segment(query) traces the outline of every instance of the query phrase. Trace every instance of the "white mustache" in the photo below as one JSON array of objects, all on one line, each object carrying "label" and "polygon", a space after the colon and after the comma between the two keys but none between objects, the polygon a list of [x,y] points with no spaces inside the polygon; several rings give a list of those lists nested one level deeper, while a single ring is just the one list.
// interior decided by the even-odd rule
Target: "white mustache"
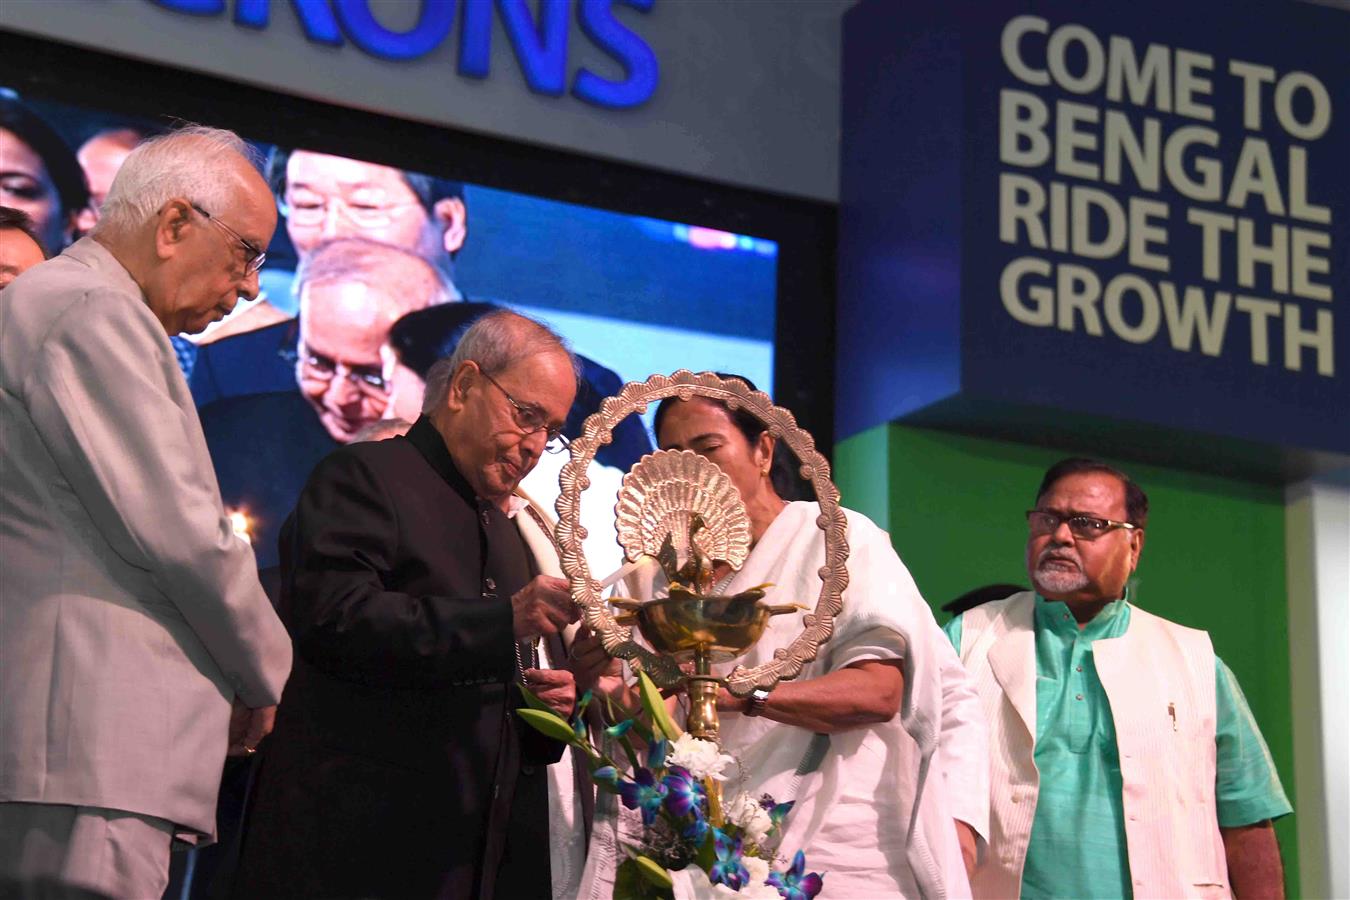
[{"label": "white mustache", "polygon": [[1041,568],[1048,560],[1053,560],[1072,563],[1077,569],[1082,570],[1082,564],[1080,559],[1075,555],[1066,554],[1053,548],[1047,548],[1037,557],[1037,569]]}]

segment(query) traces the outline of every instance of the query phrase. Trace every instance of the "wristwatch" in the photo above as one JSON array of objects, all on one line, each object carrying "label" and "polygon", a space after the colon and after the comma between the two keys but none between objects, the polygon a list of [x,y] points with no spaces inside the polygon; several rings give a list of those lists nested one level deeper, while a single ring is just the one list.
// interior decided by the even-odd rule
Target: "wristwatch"
[{"label": "wristwatch", "polygon": [[751,693],[746,702],[747,704],[743,715],[750,717],[761,716],[769,696],[769,691],[757,688]]}]

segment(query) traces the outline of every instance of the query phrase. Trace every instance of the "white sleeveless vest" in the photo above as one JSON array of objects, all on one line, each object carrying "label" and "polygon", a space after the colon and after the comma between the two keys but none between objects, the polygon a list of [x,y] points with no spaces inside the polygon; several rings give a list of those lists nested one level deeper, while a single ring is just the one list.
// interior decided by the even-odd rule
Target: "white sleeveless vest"
[{"label": "white sleeveless vest", "polygon": [[[1092,643],[1095,666],[1109,702],[1116,733],[1123,784],[1123,814],[1131,879],[1135,898],[1228,897],[1226,857],[1218,825],[1215,794],[1216,764],[1215,656],[1208,634],[1167,621],[1132,605],[1126,635]],[[990,728],[991,768],[991,829],[989,854],[971,882],[975,898],[1018,898],[1038,796],[1039,775],[1033,760],[1037,719],[1034,593],[1024,592],[965,612],[960,655],[976,685]]]}]

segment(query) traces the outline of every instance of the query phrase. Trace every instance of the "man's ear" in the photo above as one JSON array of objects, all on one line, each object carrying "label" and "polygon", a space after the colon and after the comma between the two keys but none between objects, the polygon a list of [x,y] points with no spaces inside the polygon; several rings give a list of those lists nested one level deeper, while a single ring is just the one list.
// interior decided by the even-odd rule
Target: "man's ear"
[{"label": "man's ear", "polygon": [[448,409],[457,412],[463,409],[466,403],[469,389],[475,385],[480,374],[475,362],[466,361],[452,374],[447,396],[446,405]]},{"label": "man's ear", "polygon": [[167,259],[176,254],[191,225],[191,208],[189,203],[180,197],[169,201],[158,213],[155,220],[155,239],[157,256],[161,259]]},{"label": "man's ear", "polygon": [[467,210],[463,200],[455,197],[448,197],[437,201],[433,208],[432,215],[437,226],[442,232],[443,247],[447,253],[454,254],[462,247],[467,237]]},{"label": "man's ear", "polygon": [[1142,529],[1132,531],[1131,536],[1133,540],[1133,559],[1131,567],[1131,572],[1139,564],[1145,540],[1145,531]]}]

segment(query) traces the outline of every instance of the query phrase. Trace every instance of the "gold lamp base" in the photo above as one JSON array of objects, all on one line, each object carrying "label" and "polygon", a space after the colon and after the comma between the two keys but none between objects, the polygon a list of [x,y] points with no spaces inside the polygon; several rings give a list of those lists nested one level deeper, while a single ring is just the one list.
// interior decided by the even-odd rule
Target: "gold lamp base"
[{"label": "gold lamp base", "polygon": [[760,603],[765,591],[760,587],[734,596],[703,596],[672,585],[668,597],[637,604],[633,611],[642,635],[655,650],[683,662],[704,654],[712,664],[734,660],[755,645],[766,628],[773,609]]},{"label": "gold lamp base", "polygon": [[688,730],[694,737],[717,742],[719,732],[719,717],[716,702],[723,681],[711,673],[712,664],[732,661],[747,652],[761,637],[772,615],[797,611],[797,605],[772,606],[762,603],[764,588],[755,588],[733,596],[703,596],[689,591],[678,585],[672,585],[668,597],[645,602],[613,597],[610,603],[625,612],[620,618],[621,624],[636,624],[644,638],[657,652],[681,662],[692,662],[692,671],[684,672],[675,684],[660,684],[668,689],[686,681],[690,705],[687,722]]}]

